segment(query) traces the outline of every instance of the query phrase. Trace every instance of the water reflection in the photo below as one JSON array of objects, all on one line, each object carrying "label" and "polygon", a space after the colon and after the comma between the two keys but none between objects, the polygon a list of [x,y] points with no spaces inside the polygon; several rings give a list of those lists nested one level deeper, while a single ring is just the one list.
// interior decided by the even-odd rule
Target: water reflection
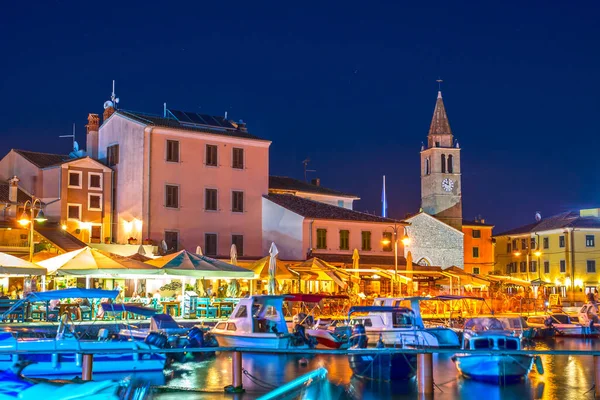
[{"label": "water reflection", "polygon": [[[319,367],[324,367],[328,370],[330,382],[343,388],[344,392],[340,399],[416,399],[416,381],[388,383],[367,381],[353,377],[346,356],[326,355],[303,356],[297,355],[243,354],[243,366],[251,376],[244,376],[244,386],[247,392],[236,397],[223,394],[223,387],[231,383],[231,357],[226,354],[220,354],[214,359],[201,362],[178,365],[167,374],[167,386],[195,390],[178,393],[167,393],[157,396],[160,400],[205,399],[253,399],[268,391],[271,385],[278,386]],[[436,386],[435,399],[465,399],[480,396],[487,400],[516,399],[549,399],[578,400],[590,396],[594,393],[585,394],[593,387],[593,369],[591,356],[576,357],[570,356],[542,356],[545,374],[540,376],[534,369],[527,380],[516,384],[501,386],[473,381],[459,377],[450,355],[435,355],[434,360],[434,377]],[[534,347],[538,349],[561,349],[600,350],[600,343],[590,340],[566,339],[558,339],[554,341],[536,343]],[[303,358],[307,358],[308,364],[299,362]]]}]

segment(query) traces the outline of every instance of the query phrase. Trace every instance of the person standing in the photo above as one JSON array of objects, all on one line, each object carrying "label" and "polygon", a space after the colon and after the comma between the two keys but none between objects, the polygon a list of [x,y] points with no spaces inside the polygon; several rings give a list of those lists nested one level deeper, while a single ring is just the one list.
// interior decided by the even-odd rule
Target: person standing
[{"label": "person standing", "polygon": [[598,309],[594,300],[594,294],[590,292],[589,294],[588,292],[588,301],[586,311],[586,315],[589,322],[589,325],[590,333],[593,332],[594,328],[594,323],[598,323]]}]

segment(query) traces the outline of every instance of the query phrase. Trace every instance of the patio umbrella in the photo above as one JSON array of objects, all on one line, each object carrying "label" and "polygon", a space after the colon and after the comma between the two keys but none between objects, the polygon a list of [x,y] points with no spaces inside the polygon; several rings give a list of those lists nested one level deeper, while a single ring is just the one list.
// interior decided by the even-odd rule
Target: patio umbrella
[{"label": "patio umbrella", "polygon": [[[406,271],[413,271],[412,253],[408,250],[406,257]],[[413,276],[412,274],[408,274],[406,275],[410,278],[410,282],[407,283],[407,294],[412,297],[414,291]]]},{"label": "patio umbrella", "polygon": [[272,295],[276,294],[276,286],[277,284],[276,279],[276,275],[277,267],[276,258],[279,252],[274,242],[272,242],[269,252],[270,257],[269,262],[269,267],[268,294]]},{"label": "patio umbrella", "polygon": [[196,250],[196,254],[202,256],[203,254],[201,246],[197,246]]},{"label": "patio umbrella", "polygon": [[[239,289],[240,289],[238,281],[234,279],[230,281],[230,282],[227,289],[227,293],[228,297],[238,297],[239,295]],[[235,244],[232,244],[230,249],[231,265],[237,265],[237,249]]]},{"label": "patio umbrella", "polygon": [[228,263],[204,256],[194,254],[185,250],[184,250],[148,261],[145,263],[161,269],[162,273],[169,275],[186,276],[196,278],[213,278],[218,279],[235,278],[240,279],[253,277],[253,273],[241,267],[232,265]]},{"label": "patio umbrella", "polygon": [[[352,261],[353,259],[353,269],[357,270],[358,268],[359,270],[359,260],[360,258],[359,253],[357,248],[355,248],[353,252]],[[358,293],[360,289],[359,284],[355,283],[354,282],[353,288],[355,293],[359,294]],[[356,271],[355,276],[360,279],[360,274]]]},{"label": "patio umbrella", "polygon": [[45,276],[47,273],[47,269],[44,267],[5,253],[0,253],[0,274],[15,275],[40,275]]},{"label": "patio umbrella", "polygon": [[318,258],[315,257],[295,266],[290,267],[291,270],[298,273],[309,273],[313,276],[311,280],[333,281],[341,287],[346,289],[347,284],[343,279],[349,280],[352,274],[344,271]]},{"label": "patio umbrella", "polygon": [[144,245],[140,245],[138,248],[137,254],[144,255],[146,255],[146,252],[143,246]]},{"label": "patio umbrella", "polygon": [[51,258],[40,262],[37,264],[48,269],[49,273],[55,273],[59,275],[77,275],[81,276],[102,275],[155,275],[161,273],[158,269],[150,266],[144,263],[127,257],[104,252],[99,250],[88,247],[83,248]]}]

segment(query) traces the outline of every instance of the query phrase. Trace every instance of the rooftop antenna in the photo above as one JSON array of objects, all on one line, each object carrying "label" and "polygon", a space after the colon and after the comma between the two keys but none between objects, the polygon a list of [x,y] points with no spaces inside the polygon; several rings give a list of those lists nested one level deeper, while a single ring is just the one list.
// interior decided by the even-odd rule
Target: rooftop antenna
[{"label": "rooftop antenna", "polygon": [[309,157],[308,157],[303,161],[302,162],[304,166],[304,176],[305,182],[308,182],[307,177],[307,173],[310,172],[316,172],[316,170],[314,170],[308,169],[308,163],[311,161]]},{"label": "rooftop antenna", "polygon": [[117,108],[117,104],[119,103],[119,99],[115,94],[115,80],[113,80],[112,83],[112,91],[110,99],[104,103],[104,109],[106,109],[110,107]]},{"label": "rooftop antenna", "polygon": [[75,132],[75,123],[73,123],[73,131],[71,135],[60,135],[59,138],[72,138],[73,144],[73,150],[76,151],[77,151],[76,147]]},{"label": "rooftop antenna", "polygon": [[226,111],[225,110],[224,119],[227,120],[228,116],[228,112]]},{"label": "rooftop antenna", "polygon": [[166,118],[167,116],[167,105],[166,101],[163,105],[163,118]]},{"label": "rooftop antenna", "polygon": [[442,92],[441,91],[441,83],[444,81],[440,78],[442,77],[437,77],[439,78],[435,81],[438,83],[438,91]]}]

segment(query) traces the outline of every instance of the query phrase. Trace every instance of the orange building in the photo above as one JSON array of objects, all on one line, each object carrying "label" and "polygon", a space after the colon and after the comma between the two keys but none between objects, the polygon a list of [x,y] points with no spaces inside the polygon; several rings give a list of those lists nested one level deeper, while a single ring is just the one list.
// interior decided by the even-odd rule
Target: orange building
[{"label": "orange building", "polygon": [[485,224],[485,220],[482,219],[473,221],[463,220],[462,227],[464,242],[464,270],[469,273],[485,275],[493,272],[494,266],[494,247],[492,239],[492,231],[494,226],[489,224]]}]

